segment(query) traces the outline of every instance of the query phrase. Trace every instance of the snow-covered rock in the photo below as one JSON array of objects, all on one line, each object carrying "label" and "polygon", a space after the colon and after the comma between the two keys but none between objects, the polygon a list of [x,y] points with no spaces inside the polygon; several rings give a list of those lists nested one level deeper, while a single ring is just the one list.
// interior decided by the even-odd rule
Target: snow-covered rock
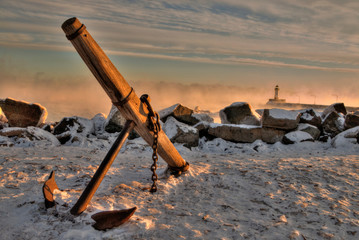
[{"label": "snow-covered rock", "polygon": [[120,132],[125,124],[126,120],[121,114],[117,107],[113,105],[108,116],[105,123],[105,131],[110,132],[108,133]]},{"label": "snow-covered rock", "polygon": [[191,109],[180,104],[175,104],[175,105],[159,111],[158,113],[160,117],[160,119],[164,122],[166,122],[169,117],[171,116],[175,118],[177,120],[181,122],[192,126],[196,124],[201,121],[192,115],[194,111]]},{"label": "snow-covered rock", "polygon": [[178,121],[173,117],[169,116],[163,127],[164,132],[165,132],[169,139],[173,142],[179,143],[183,143],[187,147],[194,147],[198,145],[199,135],[199,131],[195,128]]},{"label": "snow-covered rock", "polygon": [[96,135],[101,134],[104,132],[105,128],[106,119],[106,115],[102,113],[97,113],[91,120],[93,121],[94,127],[94,131]]},{"label": "snow-covered rock", "polygon": [[322,119],[320,114],[316,111],[313,109],[306,109],[299,112],[301,113],[300,117],[300,123],[307,123],[317,127],[317,128],[321,128]]},{"label": "snow-covered rock", "polygon": [[263,113],[262,120],[262,126],[264,127],[277,128],[277,129],[290,130],[297,128],[300,119],[300,115],[299,113],[295,111],[291,111],[280,109],[265,109]]},{"label": "snow-covered rock", "polygon": [[53,133],[62,144],[70,145],[81,146],[86,142],[86,138],[90,137],[90,135],[95,133],[94,121],[81,117],[75,116],[73,117],[66,117],[61,120],[54,128]]},{"label": "snow-covered rock", "polygon": [[349,129],[354,127],[359,126],[359,116],[354,114],[347,114],[345,117],[345,121],[344,125],[345,129]]},{"label": "snow-covered rock", "polygon": [[223,124],[239,124],[254,125],[259,126],[260,124],[260,117],[258,113],[254,111],[250,105],[251,104],[249,104],[245,102],[236,102],[229,105],[231,106],[226,107],[219,112],[220,117],[222,125]]},{"label": "snow-covered rock", "polygon": [[209,134],[218,138],[221,138],[225,140],[233,142],[250,143],[254,142],[256,140],[261,139],[261,127],[257,126],[249,125],[240,124],[242,125],[232,124],[222,124],[212,123],[209,128],[208,131]]},{"label": "snow-covered rock", "polygon": [[12,147],[14,144],[9,137],[3,136],[0,135],[0,147]]},{"label": "snow-covered rock", "polygon": [[[14,127],[5,128],[1,130],[0,131],[0,136],[6,137],[7,138],[6,142],[10,142],[13,144],[11,145],[20,146],[26,146],[24,147],[40,145],[59,146],[60,144],[59,140],[52,134],[40,128],[30,126],[26,128]],[[5,138],[2,138],[2,141],[5,141]]]},{"label": "snow-covered rock", "polygon": [[298,126],[297,130],[309,133],[315,141],[316,140],[319,138],[321,132],[320,131],[317,127],[310,124],[304,123],[300,123]]},{"label": "snow-covered rock", "polygon": [[335,103],[331,105],[324,109],[322,113],[322,117],[323,119],[329,114],[332,112],[343,113],[341,114],[346,115],[347,113],[346,107],[345,107],[344,103]]},{"label": "snow-covered rock", "polygon": [[199,138],[203,138],[204,137],[208,140],[212,140],[217,137],[210,135],[208,131],[211,123],[205,122],[200,122],[193,126],[195,128],[199,131]]},{"label": "snow-covered rock", "polygon": [[278,142],[282,141],[283,136],[285,135],[285,131],[283,130],[272,128],[262,127],[261,130],[261,140],[264,142],[272,144]]},{"label": "snow-covered rock", "polygon": [[24,101],[20,101],[10,98],[8,98],[3,101],[2,105],[2,109],[9,123],[10,127],[19,127],[36,126],[40,126],[44,123],[46,119],[48,114],[46,108],[36,103],[32,104]]},{"label": "snow-covered rock", "polygon": [[202,113],[193,113],[192,116],[193,117],[199,121],[200,122],[204,122],[213,123],[214,121],[214,119],[210,116],[208,114]]},{"label": "snow-covered rock", "polygon": [[343,115],[343,114],[335,112],[337,111],[332,111],[323,119],[323,123],[322,124],[324,133],[326,133],[330,136],[333,137],[335,136],[344,130],[344,125],[345,119]]},{"label": "snow-covered rock", "polygon": [[3,112],[1,106],[0,109],[0,123],[7,123],[8,121],[4,113]]},{"label": "snow-covered rock", "polygon": [[[359,133],[359,126],[353,128],[351,128],[338,134],[338,135],[333,138],[331,143],[333,147],[349,147],[353,144],[358,144]],[[354,146],[357,148],[359,148],[359,146],[357,145]]]},{"label": "snow-covered rock", "polygon": [[299,131],[292,131],[294,132],[290,132],[286,134],[285,134],[282,140],[283,144],[292,144],[307,141],[314,141],[313,137],[308,133],[307,132]]}]

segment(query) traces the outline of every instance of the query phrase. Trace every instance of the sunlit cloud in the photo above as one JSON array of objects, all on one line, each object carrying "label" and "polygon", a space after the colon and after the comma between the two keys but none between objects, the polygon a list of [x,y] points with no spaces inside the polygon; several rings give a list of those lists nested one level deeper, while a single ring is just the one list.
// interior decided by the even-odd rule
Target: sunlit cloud
[{"label": "sunlit cloud", "polygon": [[[112,1],[103,2],[95,1],[77,2],[36,0],[28,1],[9,1],[3,0],[0,19],[4,23],[1,27],[2,35],[0,43],[3,46],[12,46],[35,47],[42,43],[47,50],[49,45],[58,50],[67,44],[59,25],[70,16],[76,16],[87,25],[89,30],[102,44],[103,48],[128,55],[140,55],[158,58],[161,54],[163,59],[198,61],[218,63],[222,60],[217,58],[213,59],[214,54],[223,55],[223,64],[246,64],[250,62],[262,65],[274,65],[286,67],[316,69],[322,71],[356,71],[359,63],[356,56],[359,52],[356,43],[359,39],[357,35],[358,31],[355,25],[359,4],[355,1],[348,1],[339,4],[334,1],[313,2],[309,1],[233,1],[229,0],[223,1]],[[346,66],[334,67],[330,65],[324,66],[311,66],[313,61],[324,63],[353,64],[354,66]],[[202,54],[201,58],[180,55],[189,53]],[[269,52],[283,58],[279,63]],[[292,59],[299,59],[298,63],[291,63]],[[258,55],[265,59],[255,59]],[[229,61],[234,56],[237,61]],[[177,54],[177,56],[168,56],[168,54]]]}]

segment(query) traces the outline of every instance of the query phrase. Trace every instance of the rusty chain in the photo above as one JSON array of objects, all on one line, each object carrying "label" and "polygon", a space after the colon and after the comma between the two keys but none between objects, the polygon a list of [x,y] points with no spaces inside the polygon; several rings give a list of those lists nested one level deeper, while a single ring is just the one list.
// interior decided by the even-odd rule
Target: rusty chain
[{"label": "rusty chain", "polygon": [[156,183],[158,179],[158,175],[156,174],[158,157],[157,151],[158,145],[158,133],[161,131],[160,118],[157,112],[155,112],[150,104],[150,100],[149,95],[145,94],[143,95],[142,95],[140,99],[142,103],[146,104],[147,108],[149,112],[148,114],[149,128],[153,133],[153,141],[152,148],[153,152],[152,157],[153,163],[151,166],[152,176],[151,178],[153,183],[150,189],[150,192],[153,193],[157,191],[157,187]]}]

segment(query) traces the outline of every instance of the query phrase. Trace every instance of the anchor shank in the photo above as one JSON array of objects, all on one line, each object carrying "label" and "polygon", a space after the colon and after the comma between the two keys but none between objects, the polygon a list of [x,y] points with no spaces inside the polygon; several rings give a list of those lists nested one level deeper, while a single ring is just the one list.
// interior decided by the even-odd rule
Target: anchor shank
[{"label": "anchor shank", "polygon": [[134,128],[135,125],[133,121],[127,120],[123,129],[115,141],[107,154],[89,183],[76,203],[70,211],[74,215],[78,215],[82,213],[86,209],[88,204],[101,183],[108,170],[122,147],[129,134]]}]

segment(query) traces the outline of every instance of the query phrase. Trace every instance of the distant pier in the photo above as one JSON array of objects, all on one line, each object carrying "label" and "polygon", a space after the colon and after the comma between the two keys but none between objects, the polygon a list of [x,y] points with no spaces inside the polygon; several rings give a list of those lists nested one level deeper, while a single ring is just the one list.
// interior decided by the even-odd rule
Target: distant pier
[{"label": "distant pier", "polygon": [[[275,90],[275,94],[273,99],[269,99],[267,103],[266,104],[267,107],[278,108],[289,109],[294,110],[307,109],[311,108],[319,111],[323,110],[329,106],[329,105],[306,104],[296,103],[287,103],[285,99],[280,99],[279,96],[279,87],[280,86],[276,85]],[[350,112],[359,111],[359,107],[354,107],[346,106],[347,111]]]}]

